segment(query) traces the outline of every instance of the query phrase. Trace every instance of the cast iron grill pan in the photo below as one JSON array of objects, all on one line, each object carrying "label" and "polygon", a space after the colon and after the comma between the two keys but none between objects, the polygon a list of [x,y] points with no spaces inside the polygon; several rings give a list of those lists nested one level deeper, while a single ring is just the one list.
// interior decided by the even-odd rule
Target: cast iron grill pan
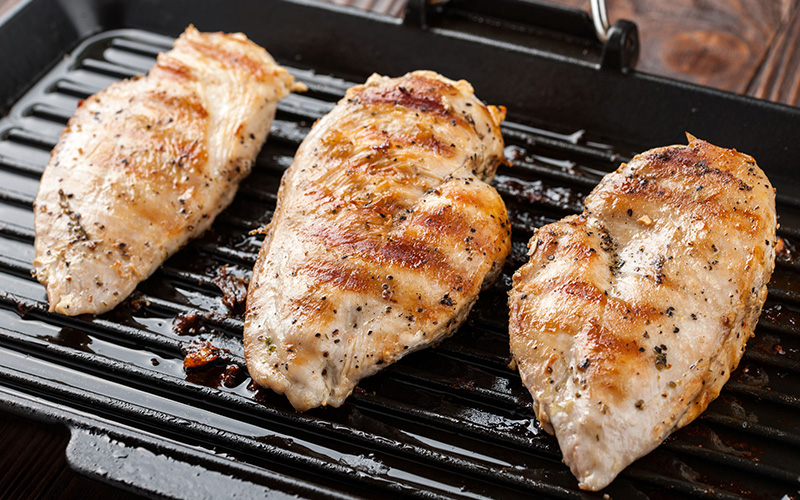
[{"label": "cast iron grill pan", "polygon": [[[318,497],[531,498],[591,498],[607,494],[614,498],[778,498],[797,495],[800,470],[800,304],[800,263],[792,259],[792,241],[798,230],[797,200],[780,198],[781,234],[788,247],[780,256],[762,318],[739,367],[718,398],[700,418],[624,471],[610,487],[598,494],[582,492],[561,459],[556,440],[539,429],[531,409],[530,398],[515,371],[509,370],[506,296],[513,271],[525,261],[526,243],[534,228],[580,211],[582,200],[603,175],[631,157],[633,150],[607,144],[586,132],[563,133],[509,121],[502,126],[512,167],[501,167],[494,184],[507,203],[513,226],[513,252],[499,281],[483,295],[458,333],[437,347],[416,353],[362,382],[344,406],[296,413],[282,397],[255,387],[247,375],[243,360],[241,307],[224,303],[224,275],[248,279],[262,240],[247,233],[270,221],[280,178],[309,129],[355,82],[287,65],[311,91],[284,99],[250,179],[244,182],[232,205],[218,217],[210,231],[171,259],[120,306],[106,315],[71,318],[48,313],[44,289],[30,275],[34,239],[32,205],[49,153],[79,101],[122,78],[146,72],[159,51],[170,49],[172,39],[136,30],[107,31],[88,39],[30,89],[0,123],[0,399],[8,406],[25,409],[43,418],[68,422],[74,432],[67,455],[76,469],[141,493],[177,497],[211,494],[253,496],[266,493]],[[206,341],[226,351],[211,369],[186,373],[183,367],[184,352],[193,342]]]}]

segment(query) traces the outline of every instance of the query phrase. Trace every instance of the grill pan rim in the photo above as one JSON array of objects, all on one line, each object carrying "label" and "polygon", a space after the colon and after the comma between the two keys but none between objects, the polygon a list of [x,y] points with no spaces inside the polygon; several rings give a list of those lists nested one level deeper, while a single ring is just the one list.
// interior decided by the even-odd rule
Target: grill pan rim
[{"label": "grill pan rim", "polygon": [[[800,123],[800,114],[793,108],[786,109],[782,106],[732,95],[678,82],[671,82],[664,79],[634,73],[626,74],[609,73],[605,72],[603,75],[611,80],[619,78],[626,79],[634,78],[647,82],[654,82],[661,86],[673,87],[699,96],[712,95],[724,100],[729,99],[733,102],[745,107],[754,106],[764,110],[772,110],[767,112],[794,117],[793,127]],[[103,430],[103,426],[98,426],[99,419],[79,420],[71,409],[65,408],[53,410],[47,410],[45,405],[37,404],[35,395],[30,395],[30,399],[26,402],[19,394],[11,395],[1,388],[6,394],[0,398],[0,404],[12,411],[32,414],[36,418],[69,422],[72,427],[99,429]],[[342,15],[351,16],[366,22],[387,23],[394,26],[398,23],[379,16],[356,14],[351,9],[334,8],[330,9],[324,5],[318,5],[311,2],[285,2],[299,7],[326,10]],[[17,15],[23,15],[29,7],[50,3],[49,0],[30,0],[4,20],[4,24],[0,26],[0,42],[6,32],[8,25],[13,24],[18,20]],[[75,51],[79,52],[81,47],[90,44],[94,37],[84,37],[85,33],[78,36],[74,41],[81,43]],[[550,62],[554,60],[559,64],[570,66],[575,64],[573,62],[544,57]],[[118,2],[114,5],[122,5],[129,6],[148,3],[146,2]],[[22,117],[10,115],[4,122],[20,119]],[[578,65],[582,71],[598,71],[592,68]],[[45,71],[59,61],[55,60],[49,62],[45,67]],[[138,493],[153,493],[152,490],[143,490],[135,488]],[[109,35],[108,31],[103,30],[97,37],[103,37]],[[125,433],[114,434],[121,439],[125,438]],[[114,33],[121,34],[128,32],[126,28]],[[4,98],[0,102],[9,100],[7,95],[1,94]],[[479,40],[469,40],[473,43],[485,43]],[[541,55],[527,53],[527,56],[537,57]],[[524,50],[515,50],[517,54],[526,53]],[[558,496],[559,491],[551,491],[551,494]],[[94,32],[99,28],[94,26],[90,31]],[[9,88],[2,88],[2,92],[7,92]],[[82,470],[91,474],[92,470]],[[139,31],[129,31],[134,34]]]}]

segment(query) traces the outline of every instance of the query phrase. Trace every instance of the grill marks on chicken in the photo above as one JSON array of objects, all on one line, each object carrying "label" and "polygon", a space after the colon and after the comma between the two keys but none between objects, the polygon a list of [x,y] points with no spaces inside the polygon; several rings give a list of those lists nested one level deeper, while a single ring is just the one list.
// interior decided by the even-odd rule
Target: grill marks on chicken
[{"label": "grill marks on chicken", "polygon": [[298,86],[284,68],[279,67],[267,52],[240,34],[200,33],[191,26],[176,41],[173,50],[159,55],[157,63],[147,75],[116,83],[81,103],[66,127],[43,175],[35,203],[36,256],[33,273],[46,286],[51,310],[70,315],[107,312],[122,301],[168,257],[190,240],[207,230],[218,213],[231,202],[240,181],[248,175],[256,155],[265,140],[279,100]]},{"label": "grill marks on chicken", "polygon": [[670,433],[692,421],[715,399],[742,357],[747,339],[751,337],[767,293],[766,285],[774,268],[776,218],[774,189],[751,157],[690,137],[689,145],[660,148],[643,153],[605,178],[586,199],[585,213],[537,229],[529,243],[530,261],[516,273],[509,299],[511,348],[524,383],[534,397],[534,408],[543,428],[557,437],[566,462],[584,489],[597,490],[607,486],[622,469],[660,444]]},{"label": "grill marks on chicken", "polygon": [[285,394],[296,409],[303,410],[323,405],[340,406],[359,381],[410,352],[437,342],[454,331],[463,322],[482,286],[495,278],[510,248],[509,227],[504,203],[488,182],[504,158],[499,124],[505,112],[479,102],[468,83],[451,81],[432,72],[418,71],[393,80],[375,75],[365,84],[349,89],[344,99],[312,128],[282,180],[277,207],[256,264],[248,295],[244,340],[248,368],[256,383]]}]

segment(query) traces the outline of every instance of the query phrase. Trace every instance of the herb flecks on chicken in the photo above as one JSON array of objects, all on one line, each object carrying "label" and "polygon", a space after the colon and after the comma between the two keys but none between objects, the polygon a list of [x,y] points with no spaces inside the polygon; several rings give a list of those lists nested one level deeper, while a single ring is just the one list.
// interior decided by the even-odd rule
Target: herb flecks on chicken
[{"label": "herb flecks on chicken", "polygon": [[323,405],[340,406],[361,380],[409,353],[442,340],[463,322],[482,286],[496,277],[510,248],[510,228],[504,203],[488,182],[504,158],[499,124],[505,112],[481,104],[466,81],[453,82],[433,72],[419,71],[394,79],[374,75],[364,84],[350,89],[336,107],[313,127],[282,180],[277,207],[255,267],[248,294],[244,340],[248,368],[256,383],[286,395],[295,409],[304,410]]},{"label": "herb flecks on chicken", "polygon": [[66,315],[107,312],[123,300],[167,258],[209,228],[215,217],[232,201],[240,181],[249,174],[256,155],[267,136],[278,101],[300,86],[266,51],[240,34],[202,33],[190,26],[176,41],[173,49],[158,56],[158,62],[147,75],[116,83],[81,102],[61,136],[42,177],[34,207],[35,245],[34,275],[47,289],[50,309]]},{"label": "herb flecks on chicken", "polygon": [[524,383],[534,397],[534,408],[543,428],[557,437],[566,462],[584,489],[597,490],[609,484],[627,465],[655,448],[673,431],[691,422],[715,399],[742,357],[746,341],[751,337],[767,294],[766,286],[774,267],[776,236],[775,193],[769,181],[751,157],[689,137],[689,146],[673,146],[649,150],[605,177],[585,201],[585,212],[537,229],[529,242],[529,262],[517,271],[509,298],[511,349]]}]

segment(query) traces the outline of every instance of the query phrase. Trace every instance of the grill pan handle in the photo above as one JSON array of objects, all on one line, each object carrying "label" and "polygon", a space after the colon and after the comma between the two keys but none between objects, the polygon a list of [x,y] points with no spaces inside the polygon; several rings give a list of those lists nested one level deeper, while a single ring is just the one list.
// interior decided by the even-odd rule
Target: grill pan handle
[{"label": "grill pan handle", "polygon": [[590,0],[589,12],[538,0],[408,0],[403,24],[424,30],[436,25],[439,18],[466,18],[479,23],[484,23],[490,18],[493,26],[507,26],[509,31],[520,33],[520,25],[532,33],[546,31],[552,40],[552,34],[562,34],[564,43],[600,47],[599,69],[626,71],[634,67],[639,55],[639,41],[637,27],[632,21],[618,20],[609,24],[605,0]]},{"label": "grill pan handle", "polygon": [[607,41],[610,28],[605,0],[590,0],[591,14],[596,33],[599,41],[603,43]]},{"label": "grill pan handle", "polygon": [[313,496],[324,498],[337,498],[334,494],[321,492],[314,487],[278,473],[270,473],[270,485],[256,483],[252,470],[238,470],[235,462],[206,454],[188,448],[181,453],[176,448],[159,446],[156,442],[131,444],[111,436],[107,429],[103,430],[73,426],[65,457],[72,469],[86,476],[138,494],[178,500],[191,500],[203,498],[258,498],[283,499]]}]

